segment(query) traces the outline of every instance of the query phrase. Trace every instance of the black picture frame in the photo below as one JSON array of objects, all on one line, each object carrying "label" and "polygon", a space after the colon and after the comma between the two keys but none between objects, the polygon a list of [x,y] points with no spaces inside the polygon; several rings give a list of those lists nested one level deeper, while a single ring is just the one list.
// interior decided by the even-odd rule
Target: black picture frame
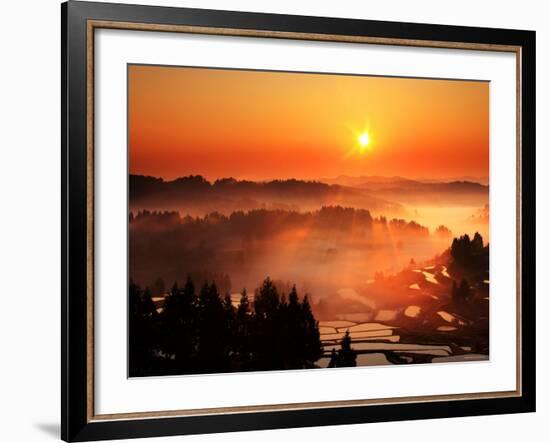
[{"label": "black picture frame", "polygon": [[[61,189],[62,195],[62,295],[62,315],[61,434],[64,441],[80,441],[161,436],[345,424],[528,412],[535,411],[535,115],[535,32],[529,31],[451,26],[254,13],[70,1],[61,5],[62,161]],[[87,120],[89,112],[87,106],[87,23],[91,20],[236,29],[341,36],[351,36],[424,41],[476,43],[490,45],[509,45],[518,47],[521,55],[521,155],[521,283],[521,388],[521,395],[510,397],[318,408],[156,418],[108,420],[94,420],[89,413],[89,377],[88,338],[93,331],[88,322],[88,210],[87,202],[88,190]]]}]

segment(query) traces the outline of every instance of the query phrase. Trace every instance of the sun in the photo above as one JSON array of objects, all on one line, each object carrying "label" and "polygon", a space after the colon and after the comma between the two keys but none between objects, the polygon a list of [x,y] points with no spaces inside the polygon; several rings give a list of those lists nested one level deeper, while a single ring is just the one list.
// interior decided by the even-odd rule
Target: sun
[{"label": "sun", "polygon": [[346,158],[352,158],[356,156],[360,158],[368,158],[367,154],[371,153],[374,147],[378,147],[378,139],[374,137],[375,133],[371,132],[371,128],[367,123],[359,128],[350,124],[347,128],[351,131],[348,141],[349,145],[344,157]]},{"label": "sun", "polygon": [[362,151],[366,149],[370,143],[370,138],[368,133],[366,132],[362,132],[358,137],[358,139],[359,145]]}]

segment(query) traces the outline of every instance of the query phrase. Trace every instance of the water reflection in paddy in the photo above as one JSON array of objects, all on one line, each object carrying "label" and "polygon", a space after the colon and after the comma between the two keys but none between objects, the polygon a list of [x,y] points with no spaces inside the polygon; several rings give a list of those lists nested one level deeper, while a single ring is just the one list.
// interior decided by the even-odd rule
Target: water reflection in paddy
[{"label": "water reflection in paddy", "polygon": [[[489,357],[484,355],[471,353],[471,348],[452,346],[445,344],[429,344],[403,343],[399,334],[399,327],[387,325],[382,322],[374,322],[356,323],[349,321],[336,320],[319,322],[321,340],[324,352],[323,357],[316,362],[319,367],[328,367],[332,350],[339,351],[342,338],[348,331],[352,340],[352,347],[357,353],[357,366],[373,366],[399,363],[428,362],[458,362],[480,360],[485,360]],[[420,307],[412,305],[406,309],[406,317],[415,318],[421,311]],[[453,322],[454,316],[444,311],[438,311],[437,315],[443,322]],[[446,325],[434,328],[441,333],[454,331],[458,327]]]}]

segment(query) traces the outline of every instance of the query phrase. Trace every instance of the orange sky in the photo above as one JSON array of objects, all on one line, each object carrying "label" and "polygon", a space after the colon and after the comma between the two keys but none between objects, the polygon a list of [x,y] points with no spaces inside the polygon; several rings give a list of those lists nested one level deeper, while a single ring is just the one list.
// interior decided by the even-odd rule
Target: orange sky
[{"label": "orange sky", "polygon": [[[191,174],[200,174],[211,180],[222,177],[258,180],[293,177],[307,179],[333,177],[343,174],[352,176],[367,175],[403,176],[413,178],[448,178],[468,176],[487,177],[489,173],[489,83],[480,82],[293,73],[130,65],[128,69],[129,83],[129,148],[130,172],[170,179]],[[364,131],[369,132],[370,144],[363,153],[360,149],[357,137]]]}]

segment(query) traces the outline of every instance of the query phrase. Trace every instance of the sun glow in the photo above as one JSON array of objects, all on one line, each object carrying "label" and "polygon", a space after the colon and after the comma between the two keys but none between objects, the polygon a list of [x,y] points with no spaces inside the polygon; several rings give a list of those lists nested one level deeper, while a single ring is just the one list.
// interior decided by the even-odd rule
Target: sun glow
[{"label": "sun glow", "polygon": [[368,125],[363,126],[359,129],[350,125],[348,127],[351,133],[350,144],[348,149],[344,157],[347,159],[356,156],[364,157],[364,155],[372,150],[373,143],[373,139],[371,135],[371,131]]},{"label": "sun glow", "polygon": [[362,152],[369,146],[370,142],[370,138],[368,133],[367,132],[363,132],[358,136],[358,140],[360,149]]}]

